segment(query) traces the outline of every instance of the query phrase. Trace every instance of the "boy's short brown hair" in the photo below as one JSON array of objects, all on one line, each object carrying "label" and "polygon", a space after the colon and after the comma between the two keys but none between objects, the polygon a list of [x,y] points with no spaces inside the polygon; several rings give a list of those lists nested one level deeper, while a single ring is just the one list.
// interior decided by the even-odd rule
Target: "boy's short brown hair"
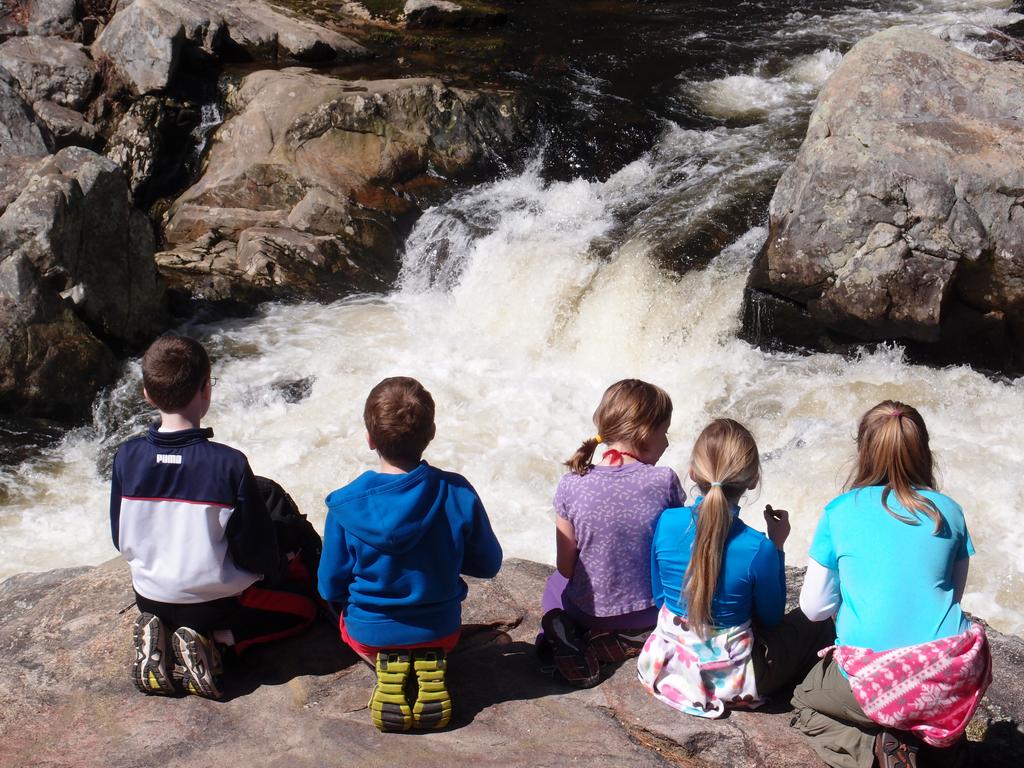
[{"label": "boy's short brown hair", "polygon": [[211,369],[209,358],[205,349],[200,343],[188,337],[168,333],[155,340],[146,351],[142,363],[144,387],[150,399],[157,408],[166,413],[174,413],[186,407],[209,377]]},{"label": "boy's short brown hair", "polygon": [[430,394],[416,379],[406,377],[393,377],[382,380],[371,390],[364,408],[364,422],[370,437],[383,458],[393,461],[419,461],[424,451],[434,435],[435,404]]}]

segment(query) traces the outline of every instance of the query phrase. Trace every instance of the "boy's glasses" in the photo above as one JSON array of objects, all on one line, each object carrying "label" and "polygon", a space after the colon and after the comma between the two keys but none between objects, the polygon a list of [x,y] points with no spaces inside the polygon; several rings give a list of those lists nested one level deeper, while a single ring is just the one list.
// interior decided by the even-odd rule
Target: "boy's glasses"
[{"label": "boy's glasses", "polygon": [[217,384],[219,380],[217,377],[212,377],[212,375],[209,379],[210,385],[211,387],[217,385]]}]

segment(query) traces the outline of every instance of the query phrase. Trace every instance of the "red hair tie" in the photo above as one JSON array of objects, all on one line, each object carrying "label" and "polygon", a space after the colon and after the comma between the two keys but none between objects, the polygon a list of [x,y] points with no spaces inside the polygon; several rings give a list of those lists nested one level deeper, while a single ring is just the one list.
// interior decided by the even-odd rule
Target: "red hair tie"
[{"label": "red hair tie", "polygon": [[621,451],[611,448],[603,453],[602,460],[607,459],[615,466],[621,466],[624,462],[623,457],[630,457],[641,463],[643,462],[639,457],[632,453],[627,451]]}]

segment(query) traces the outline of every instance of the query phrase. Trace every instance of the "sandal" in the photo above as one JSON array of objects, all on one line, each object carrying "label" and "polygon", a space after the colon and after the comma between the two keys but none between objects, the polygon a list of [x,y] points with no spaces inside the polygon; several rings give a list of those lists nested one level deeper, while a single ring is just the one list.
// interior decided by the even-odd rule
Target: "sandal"
[{"label": "sandal", "polygon": [[892,731],[885,730],[878,734],[875,739],[874,753],[880,768],[917,768],[917,758],[919,747],[909,734],[899,735]]},{"label": "sandal", "polygon": [[650,633],[645,631],[636,633],[593,630],[586,634],[586,643],[592,650],[600,663],[614,663],[621,662],[639,655],[643,648],[647,637]]},{"label": "sandal", "polygon": [[556,672],[565,682],[576,687],[585,688],[593,687],[600,681],[600,667],[598,659],[593,650],[587,644],[574,623],[567,617],[562,609],[556,608],[545,614],[542,621],[545,638],[552,646]]}]

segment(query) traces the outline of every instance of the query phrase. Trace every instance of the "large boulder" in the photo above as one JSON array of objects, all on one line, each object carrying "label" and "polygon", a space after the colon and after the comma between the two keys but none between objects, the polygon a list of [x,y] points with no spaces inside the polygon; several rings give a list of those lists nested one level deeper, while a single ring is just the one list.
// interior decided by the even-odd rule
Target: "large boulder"
[{"label": "large boulder", "polygon": [[78,0],[29,0],[29,10],[27,22],[27,30],[30,35],[45,36],[58,36],[71,39],[80,36],[80,32]]},{"label": "large boulder", "polygon": [[274,61],[282,57],[301,60],[352,59],[368,57],[369,51],[340,34],[307,21],[289,17],[258,0],[135,0],[130,3],[120,2],[117,12],[93,44],[94,56],[108,58],[136,95],[163,90],[172,82],[183,56],[197,52],[209,55],[222,54]]},{"label": "large boulder", "polygon": [[42,132],[37,124],[33,110],[20,93],[17,80],[0,66],[0,157],[29,156],[46,155],[47,148]]},{"label": "large boulder", "polygon": [[54,37],[27,36],[12,38],[0,45],[0,63],[18,82],[22,92],[29,101],[47,100],[78,110],[85,104],[93,89],[96,73],[95,65],[81,45]]},{"label": "large boulder", "polygon": [[115,372],[114,353],[138,348],[167,325],[165,289],[153,263],[154,235],[148,217],[132,207],[124,174],[115,163],[84,148],[72,147],[44,159],[12,158],[0,165],[0,329],[0,355],[6,375],[0,380],[0,403],[6,409],[62,418],[77,418],[87,413],[98,388],[110,382]]},{"label": "large boulder", "polygon": [[[0,742],[0,764],[77,768],[117,768],[140,765],[139,755],[158,755],[177,768],[238,764],[260,768],[283,765],[312,768],[334,763],[331,756],[344,755],[344,765],[511,765],[556,766],[579,763],[595,767],[645,766],[816,768],[822,765],[801,735],[788,726],[793,714],[784,696],[755,712],[734,711],[720,721],[685,716],[653,699],[637,682],[634,662],[604,668],[601,685],[588,690],[569,689],[541,673],[532,646],[540,623],[539,598],[551,567],[520,560],[507,560],[494,581],[469,580],[461,641],[450,657],[448,682],[455,704],[450,728],[408,736],[381,734],[372,726],[366,704],[374,673],[341,645],[336,625],[318,621],[304,636],[250,651],[230,670],[225,701],[142,696],[130,682],[131,629],[136,613],[128,568],[116,559],[98,567],[14,576],[0,585],[0,717],[5,736]],[[997,677],[971,727],[966,766],[997,768],[1021,765],[1020,688],[1023,640],[993,634]],[[989,713],[990,702],[999,697],[1008,705],[999,716]]]},{"label": "large boulder", "polygon": [[194,8],[193,4],[171,0],[137,0],[128,6],[120,8],[92,45],[93,57],[109,59],[119,74],[137,95],[165,89],[176,73],[186,46],[201,49],[211,53],[219,44],[223,29],[223,20],[215,13],[208,13],[206,8]]},{"label": "large boulder", "polygon": [[455,178],[490,168],[494,157],[509,154],[529,132],[529,107],[521,98],[505,93],[461,90],[431,79],[349,82],[295,68],[254,73],[245,79],[232,100],[236,114],[216,132],[203,177],[171,206],[163,236],[173,250],[157,256],[168,282],[205,299],[250,301],[273,296],[305,296],[330,299],[354,288],[378,288],[397,272],[395,257],[403,232],[419,212],[418,197],[447,184],[441,177]]},{"label": "large boulder", "polygon": [[976,361],[995,367],[1019,368],[1024,356],[1024,99],[1024,67],[1017,63],[985,61],[962,52],[935,37],[911,28],[894,28],[861,41],[847,55],[820,94],[798,157],[782,176],[770,205],[770,234],[749,278],[746,324],[749,332],[769,328],[784,341],[817,344],[862,340],[902,340],[930,355]]}]

